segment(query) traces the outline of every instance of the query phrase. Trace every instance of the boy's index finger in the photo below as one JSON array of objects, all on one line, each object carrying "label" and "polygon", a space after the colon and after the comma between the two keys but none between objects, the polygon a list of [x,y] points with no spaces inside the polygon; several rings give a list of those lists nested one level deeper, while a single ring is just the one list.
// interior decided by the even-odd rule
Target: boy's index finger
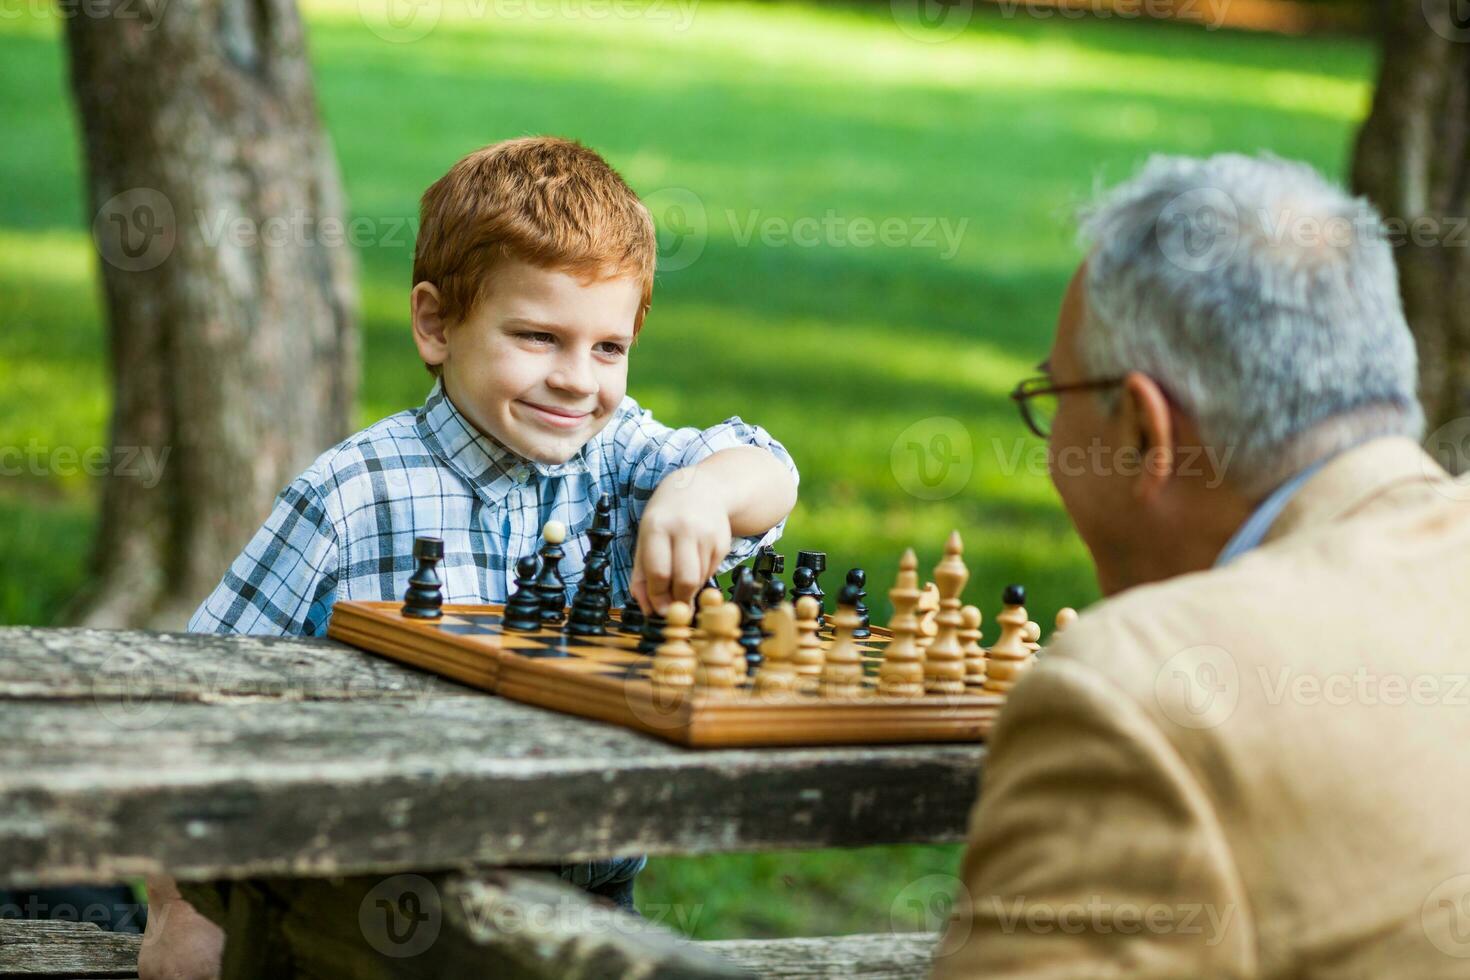
[{"label": "boy's index finger", "polygon": [[660,532],[649,531],[645,533],[639,543],[638,551],[648,598],[655,611],[662,614],[669,601],[669,582],[671,574],[672,546],[668,536]]}]

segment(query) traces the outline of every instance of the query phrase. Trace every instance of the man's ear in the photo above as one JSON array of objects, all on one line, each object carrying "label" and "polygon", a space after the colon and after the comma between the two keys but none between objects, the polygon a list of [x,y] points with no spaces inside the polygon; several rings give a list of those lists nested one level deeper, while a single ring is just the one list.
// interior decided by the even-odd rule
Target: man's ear
[{"label": "man's ear", "polygon": [[1136,465],[1138,470],[1134,483],[1135,498],[1146,502],[1162,491],[1174,473],[1178,433],[1174,424],[1169,401],[1158,384],[1146,375],[1135,371],[1128,374],[1123,380],[1121,413],[1127,426],[1132,430],[1139,455],[1138,462],[1128,461],[1128,466]]},{"label": "man's ear", "polygon": [[435,366],[443,364],[448,356],[446,332],[448,325],[441,314],[441,302],[439,292],[435,286],[427,282],[419,282],[413,289],[411,295],[411,317],[415,343],[422,359],[426,364]]}]

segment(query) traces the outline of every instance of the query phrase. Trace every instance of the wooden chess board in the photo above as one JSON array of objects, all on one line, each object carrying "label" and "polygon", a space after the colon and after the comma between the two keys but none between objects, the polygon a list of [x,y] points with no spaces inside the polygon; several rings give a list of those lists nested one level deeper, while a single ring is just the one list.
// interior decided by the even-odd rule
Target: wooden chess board
[{"label": "wooden chess board", "polygon": [[[530,634],[504,630],[501,625],[502,605],[445,605],[440,620],[403,618],[398,602],[343,601],[335,604],[328,635],[355,646],[522,702],[621,725],[688,746],[820,745],[982,740],[987,733],[1004,696],[986,693],[897,698],[876,693],[876,674],[891,635],[875,626],[872,637],[859,642],[864,662],[864,692],[855,697],[829,698],[810,693],[771,695],[756,692],[748,677],[732,692],[656,687],[649,678],[653,657],[637,653],[638,637],[611,630],[603,637],[575,637],[553,628]],[[818,634],[825,649],[833,641],[830,625]]]}]

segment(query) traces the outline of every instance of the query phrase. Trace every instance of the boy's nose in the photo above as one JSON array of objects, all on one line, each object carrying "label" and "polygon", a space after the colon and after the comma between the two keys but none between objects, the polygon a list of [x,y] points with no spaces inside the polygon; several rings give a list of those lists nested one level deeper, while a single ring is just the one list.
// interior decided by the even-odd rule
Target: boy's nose
[{"label": "boy's nose", "polygon": [[580,396],[586,396],[596,394],[598,387],[592,367],[586,358],[570,358],[561,362],[548,377],[547,382],[550,387]]}]

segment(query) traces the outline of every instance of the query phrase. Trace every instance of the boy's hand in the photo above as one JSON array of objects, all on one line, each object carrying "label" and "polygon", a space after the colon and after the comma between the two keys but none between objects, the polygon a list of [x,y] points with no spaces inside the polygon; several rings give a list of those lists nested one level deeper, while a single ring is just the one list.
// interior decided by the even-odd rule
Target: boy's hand
[{"label": "boy's hand", "polygon": [[673,471],[660,483],[644,509],[630,588],[636,601],[645,609],[664,614],[672,601],[690,601],[728,555],[733,537],[763,534],[787,516],[796,501],[796,482],[786,466],[765,449],[741,445],[715,452],[696,465]]},{"label": "boy's hand", "polygon": [[731,520],[724,497],[695,466],[670,473],[658,486],[643,513],[631,582],[633,596],[645,610],[652,610],[662,615],[673,600],[688,602],[716,570],[732,546]]}]

